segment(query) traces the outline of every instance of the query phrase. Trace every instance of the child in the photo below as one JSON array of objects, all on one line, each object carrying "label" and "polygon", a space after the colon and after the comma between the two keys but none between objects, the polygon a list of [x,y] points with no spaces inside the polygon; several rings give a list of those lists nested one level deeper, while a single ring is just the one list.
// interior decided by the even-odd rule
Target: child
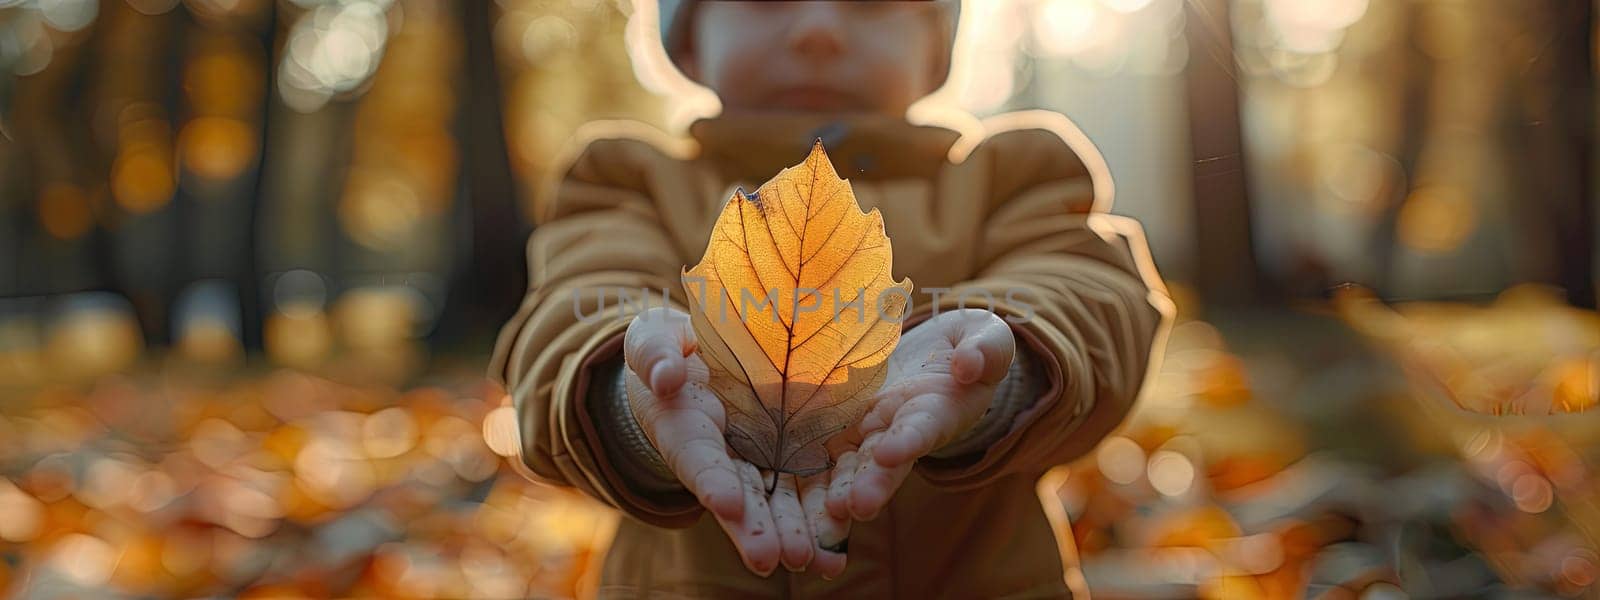
[{"label": "child", "polygon": [[[522,461],[537,480],[575,487],[626,513],[601,571],[602,597],[1060,597],[1068,594],[1055,538],[1035,492],[1036,478],[1049,468],[1083,455],[1123,419],[1141,384],[1171,309],[1134,223],[1105,214],[1112,188],[1102,159],[1063,116],[1040,112],[991,118],[980,136],[912,124],[904,117],[911,103],[941,85],[948,71],[957,7],[954,0],[914,2],[732,2],[681,0],[662,4],[663,39],[676,65],[721,96],[723,114],[694,123],[683,140],[635,125],[597,124],[555,190],[543,197],[529,246],[530,291],[497,345],[492,370],[511,389],[522,432]],[[818,137],[865,209],[880,209],[894,248],[894,278],[910,277],[919,287],[883,387],[863,419],[830,443],[836,468],[814,477],[764,476],[726,448],[723,407],[705,386],[706,370],[685,315],[680,269],[699,261],[720,208],[738,185],[748,190],[804,159]],[[668,290],[670,305],[633,319],[594,319],[601,290]]]}]

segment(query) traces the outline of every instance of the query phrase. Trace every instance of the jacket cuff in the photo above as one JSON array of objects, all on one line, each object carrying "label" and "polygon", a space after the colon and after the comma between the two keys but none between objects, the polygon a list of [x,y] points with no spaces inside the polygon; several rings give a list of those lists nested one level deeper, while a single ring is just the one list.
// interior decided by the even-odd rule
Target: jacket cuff
[{"label": "jacket cuff", "polygon": [[624,320],[620,325],[593,340],[573,356],[566,369],[567,375],[561,383],[571,386],[555,392],[551,409],[557,418],[560,432],[572,461],[601,500],[616,507],[627,515],[649,524],[664,527],[685,527],[698,520],[702,509],[695,497],[684,490],[660,493],[642,489],[623,472],[613,458],[614,450],[608,447],[607,436],[601,432],[609,427],[608,423],[597,421],[590,406],[593,400],[588,393],[598,368],[606,362],[622,356],[623,337],[627,324]]},{"label": "jacket cuff", "polygon": [[586,404],[595,423],[606,455],[614,467],[638,491],[649,495],[683,490],[683,488],[636,419],[629,402],[626,378],[626,364],[621,356],[617,355],[602,361],[590,368],[590,382]]}]

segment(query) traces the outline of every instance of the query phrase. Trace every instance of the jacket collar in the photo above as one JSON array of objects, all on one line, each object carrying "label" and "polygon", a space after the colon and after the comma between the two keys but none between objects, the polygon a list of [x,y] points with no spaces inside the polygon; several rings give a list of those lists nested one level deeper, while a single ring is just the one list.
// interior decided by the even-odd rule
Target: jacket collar
[{"label": "jacket collar", "polygon": [[849,179],[883,179],[932,176],[943,166],[951,148],[961,136],[956,131],[938,126],[914,125],[901,118],[864,114],[781,112],[751,112],[698,120],[690,126],[689,133],[700,145],[702,158],[718,166],[729,177],[754,183],[764,182],[783,168],[802,162],[816,139],[821,139],[840,176]]}]

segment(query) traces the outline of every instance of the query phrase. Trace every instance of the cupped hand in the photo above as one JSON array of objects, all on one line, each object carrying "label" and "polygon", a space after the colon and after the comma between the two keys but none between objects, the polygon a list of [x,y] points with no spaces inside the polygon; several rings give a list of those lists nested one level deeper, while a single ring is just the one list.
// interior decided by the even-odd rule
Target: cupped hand
[{"label": "cupped hand", "polygon": [[826,515],[833,523],[874,519],[886,505],[911,471],[915,461],[954,440],[973,426],[991,405],[996,386],[1007,373],[1015,353],[1015,338],[1009,326],[999,316],[981,309],[963,309],[941,313],[906,332],[889,359],[885,382],[870,408],[855,429],[835,440],[833,449],[837,457],[825,497]]},{"label": "cupped hand", "polygon": [[817,547],[801,498],[803,489],[814,497],[806,506],[820,509],[821,490],[812,477],[803,483],[791,474],[765,475],[755,466],[730,453],[723,436],[726,423],[723,405],[707,385],[709,370],[695,352],[696,341],[687,313],[666,308],[653,308],[635,317],[625,333],[624,348],[629,405],[646,435],[684,487],[710,511],[733,542],[749,570],[766,577],[781,563],[790,570],[801,570],[811,563]]}]

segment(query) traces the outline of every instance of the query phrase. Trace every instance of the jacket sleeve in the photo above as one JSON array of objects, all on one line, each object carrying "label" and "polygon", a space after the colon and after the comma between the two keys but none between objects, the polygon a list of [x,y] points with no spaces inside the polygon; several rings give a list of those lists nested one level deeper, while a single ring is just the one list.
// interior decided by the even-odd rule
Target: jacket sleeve
[{"label": "jacket sleeve", "polygon": [[1019,345],[1035,354],[1044,374],[1043,394],[1014,420],[1008,433],[982,451],[959,457],[923,459],[917,469],[933,484],[956,488],[973,487],[1015,473],[1037,473],[1085,454],[1125,419],[1172,319],[1173,309],[1152,263],[1140,228],[1135,221],[1107,214],[1110,180],[1097,153],[1064,117],[1041,116],[1026,122],[1034,126],[991,135],[959,166],[991,181],[987,218],[981,229],[975,278],[957,285],[919,312],[988,304],[1011,324]]},{"label": "jacket sleeve", "polygon": [[661,220],[652,161],[667,160],[658,149],[640,140],[599,139],[590,142],[544,199],[528,244],[529,288],[522,305],[499,334],[489,373],[507,387],[514,405],[521,437],[518,471],[534,480],[575,488],[642,521],[661,526],[686,526],[698,518],[700,507],[688,492],[642,493],[617,473],[615,454],[588,403],[591,375],[621,356],[622,336],[630,319],[617,308],[619,287],[636,300],[643,290],[654,290],[650,306],[665,304],[682,309],[683,293],[677,277],[684,261]]}]

